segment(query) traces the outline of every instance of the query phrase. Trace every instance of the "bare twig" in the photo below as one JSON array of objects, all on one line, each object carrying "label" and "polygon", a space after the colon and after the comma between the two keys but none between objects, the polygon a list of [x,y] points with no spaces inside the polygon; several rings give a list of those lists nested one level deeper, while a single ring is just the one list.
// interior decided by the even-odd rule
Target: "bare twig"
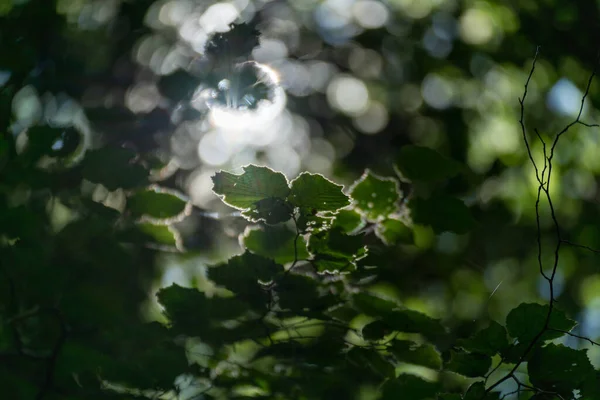
[{"label": "bare twig", "polygon": [[[594,127],[599,125],[581,122],[585,101],[589,93],[593,79],[596,74],[595,68],[590,76],[582,99],[577,117],[556,134],[553,141],[548,155],[546,143],[536,129],[535,132],[542,145],[544,164],[541,172],[534,159],[528,139],[524,119],[525,100],[538,57],[540,48],[538,47],[536,51],[528,77],[525,84],[523,97],[519,99],[520,109],[520,124],[529,159],[535,170],[536,178],[539,183],[535,205],[537,232],[538,264],[540,273],[548,283],[550,295],[548,312],[543,327],[529,343],[515,365],[501,378],[487,388],[485,392],[487,394],[502,383],[510,379],[515,380],[519,386],[533,390],[539,393],[549,394],[562,399],[559,394],[542,391],[518,381],[514,374],[547,330],[556,330],[549,327],[550,320],[556,301],[554,284],[559,262],[560,250],[563,243],[595,252],[598,252],[586,246],[575,244],[563,239],[555,208],[550,193],[550,186],[552,174],[553,163],[552,163],[559,140],[573,125],[580,124],[587,127]],[[541,237],[540,206],[542,193],[548,203],[556,237],[556,242],[553,252],[554,256],[550,273],[545,272],[542,257],[543,248]],[[583,339],[595,344],[591,339],[579,336],[566,331],[559,332]],[[495,367],[494,371],[502,365],[503,360]]]}]

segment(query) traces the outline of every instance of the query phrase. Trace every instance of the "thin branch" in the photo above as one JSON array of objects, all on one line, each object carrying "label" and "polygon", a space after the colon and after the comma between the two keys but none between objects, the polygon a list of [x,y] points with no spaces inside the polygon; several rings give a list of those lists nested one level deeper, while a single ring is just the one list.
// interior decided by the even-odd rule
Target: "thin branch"
[{"label": "thin branch", "polygon": [[529,73],[528,77],[524,86],[524,90],[523,95],[519,100],[520,106],[520,117],[519,122],[521,127],[522,133],[523,138],[527,149],[528,155],[536,173],[536,177],[538,181],[541,184],[543,177],[539,173],[537,166],[533,158],[526,132],[524,117],[525,109],[524,105],[528,91],[530,81],[533,75],[537,61],[538,56],[540,51],[540,46],[538,46],[535,53],[531,69]]},{"label": "thin branch", "polygon": [[575,243],[569,241],[564,239],[562,239],[562,243],[578,248],[583,249],[589,251],[593,253],[600,254],[600,250],[592,248],[588,246]]},{"label": "thin branch", "polygon": [[[519,99],[520,109],[520,123],[523,137],[527,150],[528,156],[535,170],[536,178],[539,183],[535,205],[538,252],[538,264],[540,273],[548,283],[550,294],[549,306],[543,327],[526,347],[516,364],[511,368],[509,372],[485,390],[485,395],[509,379],[515,380],[519,386],[534,390],[539,393],[544,393],[554,395],[562,399],[557,393],[546,392],[524,384],[517,379],[514,374],[522,364],[527,356],[539,341],[545,332],[552,329],[549,325],[551,316],[556,302],[555,296],[554,283],[558,267],[561,247],[563,243],[592,250],[586,246],[576,245],[562,239],[560,227],[555,208],[550,193],[550,187],[553,165],[552,163],[557,145],[561,136],[565,134],[574,125],[579,124],[591,127],[596,125],[580,122],[584,107],[593,79],[596,74],[596,68],[590,75],[581,103],[577,117],[572,122],[568,124],[555,136],[548,156],[545,142],[537,130],[534,130],[543,147],[544,166],[541,173],[536,164],[528,141],[524,120],[524,105],[530,81],[534,71],[539,53],[538,47],[525,85],[523,97]],[[541,238],[540,205],[542,192],[549,205],[551,218],[554,226],[556,241],[553,252],[554,256],[551,271],[548,275],[544,270],[542,256],[543,248]],[[577,337],[580,336],[564,331],[560,332]],[[494,369],[494,371],[503,363],[503,359]],[[582,339],[595,343],[588,338],[580,337]]]},{"label": "thin branch", "polygon": [[594,341],[587,337],[583,336],[564,330],[552,328],[549,328],[549,330],[559,332],[578,339],[584,340],[595,346],[600,346],[600,343]]}]

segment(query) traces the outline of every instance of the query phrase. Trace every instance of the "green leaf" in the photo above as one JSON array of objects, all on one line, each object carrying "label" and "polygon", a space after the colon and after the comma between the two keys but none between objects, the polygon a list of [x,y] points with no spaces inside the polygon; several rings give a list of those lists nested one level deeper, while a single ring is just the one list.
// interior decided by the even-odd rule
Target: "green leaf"
[{"label": "green leaf", "polygon": [[126,189],[131,189],[144,186],[148,183],[148,172],[140,165],[133,162],[136,156],[135,152],[129,149],[123,148],[102,148],[102,149],[87,151],[84,159],[81,164],[83,168],[82,173],[84,178],[92,182],[101,184],[111,191],[121,188]]},{"label": "green leaf", "polygon": [[580,389],[583,382],[596,373],[587,356],[587,350],[577,350],[561,345],[557,345],[551,343],[536,350],[530,359],[527,364],[528,372],[531,383],[536,387],[548,391],[556,392],[565,397],[571,398],[572,391],[576,389]]},{"label": "green leaf", "polygon": [[446,362],[445,367],[446,370],[455,372],[462,375],[473,378],[485,376],[492,364],[491,357],[485,355],[474,353],[469,353],[461,351],[450,350],[450,359]]},{"label": "green leaf", "polygon": [[0,172],[8,160],[9,156],[10,156],[11,144],[4,136],[4,134],[0,133]]},{"label": "green leaf", "polygon": [[153,218],[162,219],[177,217],[183,213],[188,203],[182,196],[174,192],[156,187],[147,189],[136,192],[127,199],[127,207],[135,217],[148,216]]},{"label": "green leaf", "polygon": [[274,197],[265,199],[259,201],[251,208],[242,212],[242,215],[253,222],[263,221],[272,225],[288,221],[292,215],[292,210],[289,204],[283,199]]},{"label": "green leaf", "polygon": [[157,294],[157,298],[159,302],[165,309],[165,314],[176,332],[186,334],[190,336],[199,336],[204,340],[213,335],[218,335],[219,332],[214,332],[214,324],[218,321],[223,321],[232,320],[240,317],[248,311],[248,307],[244,302],[232,297],[225,298],[221,297],[215,297],[207,298],[205,294],[196,289],[186,288],[174,284],[166,288],[161,289]]},{"label": "green leaf", "polygon": [[464,400],[497,400],[500,398],[500,394],[497,392],[490,392],[486,394],[485,384],[482,382],[474,382],[468,389],[464,396]]},{"label": "green leaf", "polygon": [[150,238],[155,242],[163,245],[172,246],[176,246],[176,247],[181,245],[180,241],[179,234],[172,226],[168,225],[160,225],[149,223],[138,223],[137,226],[139,230]]},{"label": "green leaf", "polygon": [[[501,353],[503,360],[509,363],[519,363],[523,358],[523,361],[527,361],[531,357],[532,351],[530,351],[525,355],[525,351],[529,349],[530,345],[530,342],[520,342],[511,344],[508,348]],[[543,342],[539,342],[533,346],[533,350],[541,346]]]},{"label": "green leaf", "polygon": [[364,244],[362,235],[351,236],[344,234],[340,229],[332,229],[312,233],[309,239],[308,248],[309,252],[313,255],[313,263],[319,272],[325,272],[334,273],[351,269],[355,269],[355,261],[366,255],[366,249]]},{"label": "green leaf", "polygon": [[278,263],[283,264],[297,260],[306,260],[309,256],[305,240],[302,236],[298,236],[288,228],[284,226],[264,226],[262,227],[253,227],[247,228],[241,238],[242,245],[251,252],[272,259]]},{"label": "green leaf", "polygon": [[274,198],[285,199],[290,191],[287,181],[284,175],[267,167],[262,167],[254,165],[249,165],[243,168],[244,172],[240,175],[236,175],[223,171],[216,173],[212,180],[214,185],[213,190],[216,194],[220,196],[225,203],[239,210],[245,210],[255,208],[257,203],[267,199]]},{"label": "green leaf", "polygon": [[348,197],[342,192],[343,186],[335,184],[319,174],[311,174],[306,172],[301,174],[290,183],[291,189],[288,199],[291,204],[296,207],[314,210],[318,212],[325,211],[336,211],[350,204]]},{"label": "green leaf", "polygon": [[375,227],[375,234],[387,245],[393,245],[399,243],[413,243],[413,231],[403,222],[394,218],[387,218],[377,223]]},{"label": "green leaf", "polygon": [[347,235],[338,229],[331,229],[331,230],[314,233],[310,236],[308,247],[309,251],[314,255],[319,254],[323,254],[346,259],[353,259],[358,255],[363,255],[365,251],[362,235]]},{"label": "green leaf", "polygon": [[407,374],[402,374],[395,379],[388,380],[382,387],[382,395],[381,400],[396,400],[400,399],[423,400],[434,399],[440,386],[436,383],[426,381],[419,377]]},{"label": "green leaf", "polygon": [[491,356],[504,352],[509,346],[506,329],[501,325],[495,321],[491,321],[488,327],[476,333],[475,335],[468,339],[459,340],[457,344],[466,350]]},{"label": "green leaf", "polygon": [[430,317],[417,311],[406,309],[392,301],[386,300],[368,293],[359,293],[352,296],[352,302],[357,310],[369,316],[378,318],[392,330],[408,333],[419,333],[430,339],[434,340],[444,335],[445,331],[439,320]]},{"label": "green leaf", "polygon": [[452,177],[458,174],[462,168],[461,164],[429,148],[411,145],[408,145],[401,148],[396,164],[404,176],[413,181],[431,182],[444,180]]},{"label": "green leaf", "polygon": [[[543,329],[550,309],[548,304],[522,303],[518,306],[510,311],[506,319],[506,326],[509,333],[512,337],[516,338],[522,343],[528,343],[536,337]],[[576,324],[576,322],[566,317],[565,313],[553,307],[552,314],[547,328],[563,331],[570,331]],[[542,340],[551,340],[563,336],[562,332],[548,330],[539,338]]]},{"label": "green leaf", "polygon": [[438,395],[437,400],[462,400],[462,396],[460,394],[450,393],[446,393]]},{"label": "green leaf", "polygon": [[246,251],[244,254],[232,258],[226,263],[208,268],[208,277],[218,285],[226,288],[236,294],[242,299],[255,307],[261,308],[265,307],[270,296],[265,286],[273,280],[277,274],[283,271],[283,267],[272,260]]},{"label": "green leaf", "polygon": [[99,374],[103,379],[133,387],[162,389],[167,390],[173,388],[176,377],[188,370],[188,364],[184,348],[175,344],[171,332],[165,327],[156,322],[145,324],[132,324],[114,331],[107,331],[102,333],[102,343],[113,351],[109,353],[100,352],[83,344],[71,343],[65,349],[65,353],[61,353],[60,361],[68,363],[63,374],[69,377],[82,372],[94,373]]},{"label": "green leaf", "polygon": [[343,209],[336,214],[334,221],[333,219],[332,228],[338,228],[342,231],[347,234],[351,234],[361,229],[366,225],[366,221],[364,221],[359,213],[353,210]]},{"label": "green leaf", "polygon": [[350,194],[354,202],[355,206],[366,219],[370,221],[376,221],[385,218],[397,210],[397,204],[400,199],[400,190],[397,181],[392,178],[383,178],[378,176],[367,170],[363,175],[350,189]]},{"label": "green leaf", "polygon": [[320,290],[319,283],[316,279],[306,276],[291,274],[287,274],[284,278],[279,281],[275,289],[277,296],[279,306],[284,310],[291,310],[303,315],[305,309],[315,312],[324,311],[339,303],[339,298],[326,292],[322,293]]},{"label": "green leaf", "polygon": [[379,340],[383,338],[390,333],[390,329],[387,324],[379,320],[374,321],[369,323],[362,328],[361,332],[364,339],[369,340]]},{"label": "green leaf", "polygon": [[382,358],[380,354],[374,350],[356,347],[353,347],[346,355],[348,361],[358,367],[369,367],[374,373],[383,377],[393,377],[395,373],[395,369],[392,364]]},{"label": "green leaf", "polygon": [[317,232],[329,229],[333,226],[332,225],[333,217],[327,216],[320,214],[313,214],[312,211],[304,209],[300,209],[300,214],[296,221],[298,229],[302,233],[308,233]]},{"label": "green leaf", "polygon": [[285,200],[290,191],[287,181],[284,175],[269,168],[252,165],[249,165],[243,168],[244,172],[240,175],[236,175],[223,171],[216,173],[213,179],[213,191],[227,204],[242,211],[242,215],[254,222],[264,221],[270,224],[285,222],[292,217],[293,207]]},{"label": "green leaf", "polygon": [[399,362],[403,362],[427,367],[432,369],[439,370],[442,365],[442,360],[441,356],[434,347],[428,344],[419,345],[415,342],[404,340],[395,340],[392,344],[389,350],[396,358]]},{"label": "green leaf", "polygon": [[594,373],[587,376],[583,381],[581,385],[581,400],[596,400],[600,399],[600,385],[597,383],[600,382],[600,371],[595,371]]},{"label": "green leaf", "polygon": [[445,366],[447,370],[469,377],[478,377],[483,376],[487,373],[491,366],[491,357],[481,354],[452,351],[450,353],[450,359]]},{"label": "green leaf", "polygon": [[475,222],[468,207],[459,199],[443,194],[436,194],[427,199],[420,198],[416,198],[410,201],[409,205],[412,211],[413,221],[417,224],[430,225],[436,233],[441,233],[447,231],[462,234],[469,232],[474,225]]}]

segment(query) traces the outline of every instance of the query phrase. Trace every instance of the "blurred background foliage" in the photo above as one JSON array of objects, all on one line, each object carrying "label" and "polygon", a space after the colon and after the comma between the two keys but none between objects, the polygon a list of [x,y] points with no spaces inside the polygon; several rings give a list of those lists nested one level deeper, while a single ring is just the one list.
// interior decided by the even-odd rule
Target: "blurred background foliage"
[{"label": "blurred background foliage", "polygon": [[[178,246],[191,250],[185,255],[164,252],[159,258],[149,294],[172,283],[210,289],[203,265],[241,252],[238,238],[247,224],[213,194],[211,178],[220,169],[237,172],[249,163],[269,166],[292,179],[303,171],[320,173],[348,187],[368,168],[381,176],[396,176],[395,165],[405,144],[428,146],[466,165],[467,172],[449,181],[444,190],[463,199],[473,212],[477,225],[469,234],[437,233],[426,227],[415,227],[415,244],[389,247],[373,243],[380,268],[376,289],[459,329],[484,315],[502,322],[509,311],[523,301],[547,301],[549,294],[537,266],[535,203],[537,185],[519,127],[519,100],[538,44],[542,52],[529,87],[525,116],[531,139],[534,126],[547,139],[576,117],[587,81],[597,62],[597,39],[600,35],[600,6],[597,1],[401,0],[0,0],[0,125],[17,149],[25,147],[28,129],[42,124],[60,128],[62,134],[51,142],[55,153],[65,149],[68,159],[46,154],[40,161],[42,168],[76,165],[88,150],[112,144],[132,149],[155,168],[150,180],[188,195],[194,207],[183,220],[173,221]],[[598,183],[600,172],[600,132],[577,124],[561,140],[554,162],[552,196],[565,239],[592,247],[600,246]],[[597,255],[575,247],[563,247],[556,281],[559,306],[581,322],[578,333],[594,338],[600,335],[600,274]],[[90,184],[80,189],[94,201],[118,210],[123,209],[123,190]],[[69,232],[60,231],[77,212],[55,199],[54,206],[41,211],[68,243]],[[597,123],[600,90],[593,84],[583,111],[584,122]],[[547,209],[542,208],[541,241],[550,244],[555,235]],[[28,187],[7,194],[9,204],[27,204]],[[151,319],[160,318],[152,294],[144,312]],[[541,161],[542,143],[532,139],[532,153]],[[597,368],[600,364],[600,349],[590,348],[590,358]],[[405,186],[404,195],[433,188]],[[0,184],[8,178],[2,170],[3,151],[0,147]]]}]

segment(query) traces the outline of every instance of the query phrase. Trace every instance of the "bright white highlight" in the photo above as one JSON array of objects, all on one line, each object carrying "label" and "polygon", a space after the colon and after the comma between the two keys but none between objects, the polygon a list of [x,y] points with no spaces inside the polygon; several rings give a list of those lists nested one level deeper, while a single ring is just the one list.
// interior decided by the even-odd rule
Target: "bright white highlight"
[{"label": "bright white highlight", "polygon": [[[220,104],[214,102],[210,104],[209,120],[216,127],[227,129],[242,130],[254,126],[259,126],[270,122],[276,118],[284,109],[286,104],[286,98],[285,91],[279,85],[279,78],[276,72],[267,66],[262,64],[254,63],[262,75],[261,79],[272,88],[272,98],[268,100],[264,99],[258,102],[258,106],[254,109],[248,109],[242,104]],[[227,85],[229,81],[223,80],[220,85]],[[221,86],[219,89],[230,89]]]},{"label": "bright white highlight", "polygon": [[351,115],[357,115],[361,114],[367,109],[369,102],[369,97],[368,90],[363,81],[351,76],[344,76],[342,75],[335,78],[329,85],[327,89],[327,97],[329,102],[332,106],[345,113]]},{"label": "bright white highlight", "polygon": [[205,32],[226,32],[230,30],[230,26],[239,16],[239,11],[232,3],[218,3],[209,7],[200,18],[199,23]]}]

